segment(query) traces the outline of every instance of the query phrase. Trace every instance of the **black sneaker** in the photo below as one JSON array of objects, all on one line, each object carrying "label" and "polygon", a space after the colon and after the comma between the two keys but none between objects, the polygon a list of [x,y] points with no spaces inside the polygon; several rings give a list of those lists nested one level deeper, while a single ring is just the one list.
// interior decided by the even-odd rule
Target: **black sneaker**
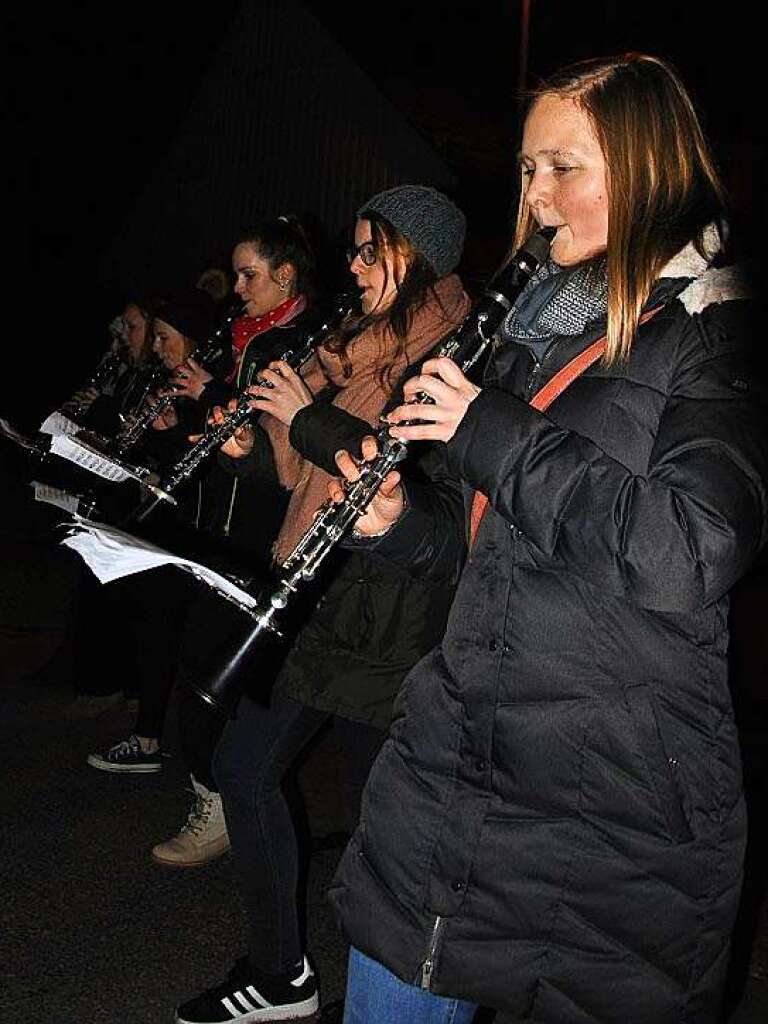
[{"label": "black sneaker", "polygon": [[87,763],[98,770],[121,773],[149,773],[158,772],[163,768],[162,759],[163,755],[159,749],[151,754],[147,754],[142,751],[139,739],[133,733],[128,740],[120,742],[112,747],[104,754],[90,754],[87,758]]},{"label": "black sneaker", "polygon": [[314,1018],[319,1005],[316,981],[306,957],[294,975],[268,975],[255,971],[249,963],[246,956],[237,961],[224,983],[210,989],[178,1007],[175,1018],[176,1024],[254,1024],[258,1022],[309,1020]]}]

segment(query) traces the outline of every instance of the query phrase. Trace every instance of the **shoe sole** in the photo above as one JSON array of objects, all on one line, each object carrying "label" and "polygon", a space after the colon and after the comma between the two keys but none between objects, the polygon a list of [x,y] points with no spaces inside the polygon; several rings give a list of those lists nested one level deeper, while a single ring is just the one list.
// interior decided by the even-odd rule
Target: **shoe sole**
[{"label": "shoe sole", "polygon": [[88,755],[87,760],[88,764],[98,770],[113,773],[155,773],[162,770],[162,764],[142,765],[125,765],[111,764],[94,757],[93,755]]},{"label": "shoe sole", "polygon": [[214,862],[229,852],[229,847],[227,849],[204,860],[192,861],[188,861],[168,860],[160,858],[153,853],[151,855],[153,862],[162,867],[172,868],[191,869],[203,867]]},{"label": "shoe sole", "polygon": [[[318,998],[316,995],[302,1002],[281,1007],[273,1006],[248,1012],[231,1019],[231,1024],[260,1024],[260,1022],[281,1021],[301,1021],[305,1024],[313,1024],[320,1021],[319,1004]],[[174,1018],[175,1024],[230,1024],[229,1021],[208,1022],[199,1020],[191,1021],[176,1014]]]}]

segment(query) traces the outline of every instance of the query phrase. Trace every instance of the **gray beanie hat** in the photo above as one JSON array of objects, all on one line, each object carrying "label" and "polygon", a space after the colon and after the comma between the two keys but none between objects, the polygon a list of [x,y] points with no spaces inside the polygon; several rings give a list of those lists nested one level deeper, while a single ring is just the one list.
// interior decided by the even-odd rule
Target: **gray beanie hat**
[{"label": "gray beanie hat", "polygon": [[460,209],[445,195],[432,187],[420,185],[402,185],[379,193],[366,202],[357,213],[358,218],[363,218],[367,211],[378,213],[385,218],[423,254],[438,276],[442,277],[453,271],[461,258],[465,238],[466,218]]}]

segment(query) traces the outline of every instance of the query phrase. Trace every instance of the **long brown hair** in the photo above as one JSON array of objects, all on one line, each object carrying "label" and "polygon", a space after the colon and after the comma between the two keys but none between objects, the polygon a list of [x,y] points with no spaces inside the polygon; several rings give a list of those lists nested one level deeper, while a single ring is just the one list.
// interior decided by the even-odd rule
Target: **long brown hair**
[{"label": "long brown hair", "polygon": [[[325,345],[327,349],[339,355],[346,375],[351,375],[352,367],[346,355],[346,348],[353,337],[374,324],[383,324],[382,338],[391,333],[396,343],[394,351],[384,344],[377,358],[377,368],[381,382],[391,389],[390,371],[405,351],[408,336],[415,312],[432,297],[442,306],[434,287],[438,277],[421,252],[383,216],[372,210],[361,210],[358,217],[370,223],[372,240],[379,257],[385,252],[400,255],[405,271],[394,279],[396,293],[393,302],[384,310],[347,318]],[[389,269],[383,261],[385,276],[384,289],[389,285]]]},{"label": "long brown hair", "polygon": [[[627,359],[641,312],[664,265],[691,240],[705,260],[714,255],[705,251],[704,234],[706,227],[719,219],[725,206],[725,193],[692,102],[680,78],[669,64],[652,56],[630,53],[614,58],[592,60],[574,64],[554,74],[532,93],[529,108],[544,94],[575,100],[590,117],[607,165],[608,207],[608,237],[606,255],[608,299],[606,364]],[[515,238],[515,249],[529,237],[537,225],[525,201],[524,178]]]}]

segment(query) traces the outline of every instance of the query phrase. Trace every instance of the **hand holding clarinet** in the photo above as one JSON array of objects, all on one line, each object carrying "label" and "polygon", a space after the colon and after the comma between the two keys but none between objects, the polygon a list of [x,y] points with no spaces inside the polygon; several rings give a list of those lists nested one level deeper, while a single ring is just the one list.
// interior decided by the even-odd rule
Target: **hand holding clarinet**
[{"label": "hand holding clarinet", "polygon": [[[408,381],[404,387],[405,403],[391,411],[385,418],[390,436],[399,441],[426,440],[449,442],[461,422],[470,404],[481,390],[466,377],[452,359],[444,357],[427,360],[422,369],[422,373]],[[374,536],[382,534],[395,524],[402,514],[404,499],[399,473],[394,471],[388,474],[366,511],[355,524],[354,532],[362,536]],[[359,463],[345,450],[336,454],[336,463],[343,478],[350,483],[360,478]],[[362,440],[362,462],[370,462],[379,454],[377,439],[370,435]],[[329,485],[329,497],[336,503],[343,502],[346,493],[340,480],[333,480]],[[424,403],[427,396],[429,421],[420,419],[415,423],[413,404],[418,401]]]}]

